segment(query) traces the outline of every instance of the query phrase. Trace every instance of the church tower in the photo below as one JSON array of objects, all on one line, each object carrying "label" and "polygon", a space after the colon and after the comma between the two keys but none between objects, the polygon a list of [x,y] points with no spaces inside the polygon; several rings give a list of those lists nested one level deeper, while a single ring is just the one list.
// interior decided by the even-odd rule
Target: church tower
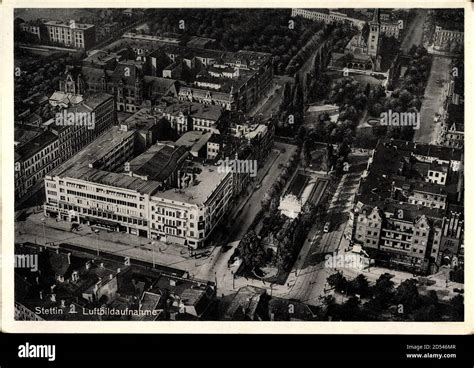
[{"label": "church tower", "polygon": [[373,57],[377,59],[379,52],[380,30],[380,18],[379,9],[374,9],[373,20],[369,22],[369,26],[370,30],[369,29],[368,48],[368,54]]}]

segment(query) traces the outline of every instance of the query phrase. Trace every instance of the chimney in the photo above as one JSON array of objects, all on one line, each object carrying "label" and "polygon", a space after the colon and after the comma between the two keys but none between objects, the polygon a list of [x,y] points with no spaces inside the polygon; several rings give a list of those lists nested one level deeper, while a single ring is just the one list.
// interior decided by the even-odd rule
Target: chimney
[{"label": "chimney", "polygon": [[65,300],[63,299],[61,299],[61,308],[65,308],[66,307],[65,302]]},{"label": "chimney", "polygon": [[67,253],[67,258],[69,266],[71,263],[71,253],[69,253],[71,252]]},{"label": "chimney", "polygon": [[50,285],[52,286],[50,287],[51,293],[53,293],[55,288],[56,288],[56,284],[52,284],[54,285]]},{"label": "chimney", "polygon": [[51,294],[50,298],[52,302],[56,302],[56,294]]},{"label": "chimney", "polygon": [[104,264],[102,261],[100,264],[101,269],[102,268],[104,268]]},{"label": "chimney", "polygon": [[113,278],[113,274],[109,274],[109,280],[112,280]]},{"label": "chimney", "polygon": [[119,268],[121,267],[117,268],[117,273],[120,273],[121,272],[121,268]]}]

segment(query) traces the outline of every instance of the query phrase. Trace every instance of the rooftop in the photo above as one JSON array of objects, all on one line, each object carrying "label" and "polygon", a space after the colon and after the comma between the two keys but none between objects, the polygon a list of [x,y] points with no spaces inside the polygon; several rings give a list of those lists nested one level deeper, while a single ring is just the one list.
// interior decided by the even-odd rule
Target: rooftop
[{"label": "rooftop", "polygon": [[210,197],[221,183],[230,173],[220,172],[216,166],[212,165],[204,165],[198,162],[192,162],[187,167],[188,171],[193,171],[196,175],[195,179],[191,182],[189,186],[183,189],[170,189],[154,194],[158,197],[155,200],[159,201],[161,198],[174,201],[199,205],[205,204]]},{"label": "rooftop", "polygon": [[189,115],[196,118],[214,121],[218,120],[222,114],[222,110],[220,107],[213,105],[207,105],[198,103],[186,102],[177,102],[164,108],[164,113],[174,116],[178,115],[181,112]]},{"label": "rooftop", "polygon": [[140,129],[148,130],[157,123],[158,119],[157,117],[152,115],[147,108],[143,108],[124,120],[121,124],[126,125],[128,129],[133,129],[142,130]]},{"label": "rooftop", "polygon": [[[36,134],[32,132],[27,133],[28,138],[24,139],[25,135],[21,137],[22,143],[15,148],[15,152],[19,155],[18,159],[25,160],[33,156],[52,143],[59,138],[56,135],[50,131],[44,131],[39,134]],[[19,130],[16,128],[15,131],[15,136]]]},{"label": "rooftop", "polygon": [[176,170],[187,157],[188,155],[184,147],[176,147],[159,143],[151,147],[145,152],[130,161],[130,171],[134,174],[147,177],[147,178],[161,182],[167,180],[172,173]]},{"label": "rooftop", "polygon": [[397,141],[380,141],[375,150],[372,162],[369,169],[368,175],[362,180],[356,200],[370,208],[377,207],[386,212],[390,212],[398,208],[403,209],[404,217],[415,218],[423,214],[428,217],[433,218],[442,218],[444,210],[409,204],[404,191],[421,192],[436,194],[442,196],[447,194],[445,186],[427,182],[426,177],[430,164],[421,162],[411,155],[413,149],[415,149],[415,145],[411,142]]},{"label": "rooftop", "polygon": [[142,194],[150,194],[154,192],[161,186],[160,182],[150,180],[146,181],[136,177],[132,177],[123,173],[115,173],[88,166],[98,161],[123,141],[134,135],[135,131],[120,131],[118,127],[112,127],[111,129],[99,137],[92,143],[75,155],[69,160],[51,171],[50,175],[65,178],[71,178],[88,181],[120,188],[136,191]]},{"label": "rooftop", "polygon": [[[60,20],[52,20],[50,21],[46,21],[44,24],[48,26],[57,26],[71,28],[72,22],[73,21],[67,22]],[[91,24],[80,23],[74,22],[75,28],[80,29],[89,29],[95,27],[95,25]]]}]

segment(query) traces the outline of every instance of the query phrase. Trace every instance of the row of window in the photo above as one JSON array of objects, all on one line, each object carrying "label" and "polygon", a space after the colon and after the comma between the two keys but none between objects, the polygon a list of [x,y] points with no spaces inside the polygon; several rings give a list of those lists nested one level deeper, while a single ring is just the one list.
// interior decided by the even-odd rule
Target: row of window
[{"label": "row of window", "polygon": [[132,218],[125,216],[118,215],[95,210],[93,209],[80,208],[72,205],[65,204],[64,206],[59,205],[60,209],[62,207],[67,210],[73,210],[85,214],[97,217],[101,217],[101,218],[114,220],[125,223],[133,224],[141,226],[148,226],[148,220],[141,220],[136,218]]},{"label": "row of window", "polygon": [[[70,190],[67,190],[67,194],[73,195],[96,200],[126,206],[136,208],[138,207],[136,203],[123,201],[121,200],[106,197],[98,196],[92,194],[79,192]],[[144,209],[144,205],[140,205],[140,209]]]}]

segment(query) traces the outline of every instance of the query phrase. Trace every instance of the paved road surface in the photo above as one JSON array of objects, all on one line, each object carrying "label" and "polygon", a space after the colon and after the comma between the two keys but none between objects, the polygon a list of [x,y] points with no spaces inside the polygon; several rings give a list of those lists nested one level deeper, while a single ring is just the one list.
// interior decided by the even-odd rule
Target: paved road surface
[{"label": "paved road surface", "polygon": [[[440,113],[446,96],[447,83],[449,75],[451,61],[449,58],[434,56],[431,71],[425,91],[424,98],[420,111],[420,129],[415,131],[414,140],[421,143],[435,143],[439,132],[440,127],[439,123],[434,122],[435,113]],[[435,83],[438,79],[441,83]]]},{"label": "paved road surface", "polygon": [[417,9],[417,15],[409,25],[406,31],[404,40],[402,41],[401,48],[404,53],[407,53],[413,45],[419,45],[422,43],[423,29],[423,25],[427,16],[427,9]]}]

